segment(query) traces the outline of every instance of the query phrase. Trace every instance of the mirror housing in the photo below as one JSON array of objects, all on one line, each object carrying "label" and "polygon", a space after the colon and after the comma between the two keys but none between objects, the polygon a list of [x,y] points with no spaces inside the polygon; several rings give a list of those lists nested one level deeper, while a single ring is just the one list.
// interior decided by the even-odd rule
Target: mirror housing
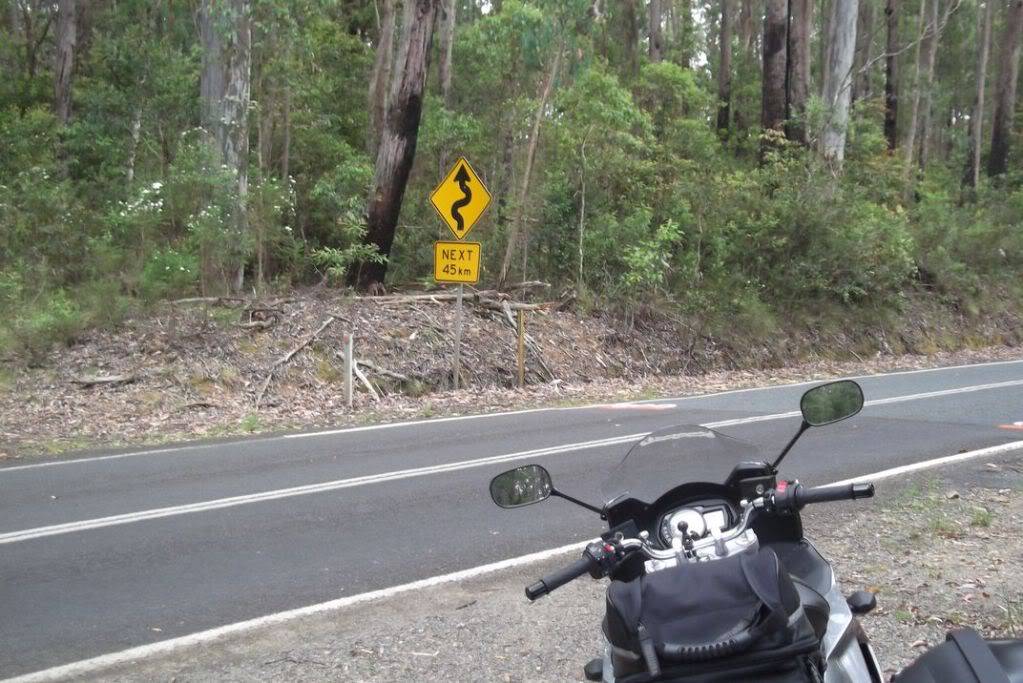
[{"label": "mirror housing", "polygon": [[809,390],[801,397],[800,408],[803,419],[807,425],[816,427],[838,422],[858,414],[862,409],[864,402],[863,391],[857,383],[851,380],[841,380],[820,385]]},{"label": "mirror housing", "polygon": [[496,476],[491,480],[489,488],[491,497],[496,504],[503,508],[517,508],[537,503],[547,499],[554,493],[554,487],[549,473],[543,466],[532,464],[516,468],[502,473]]}]

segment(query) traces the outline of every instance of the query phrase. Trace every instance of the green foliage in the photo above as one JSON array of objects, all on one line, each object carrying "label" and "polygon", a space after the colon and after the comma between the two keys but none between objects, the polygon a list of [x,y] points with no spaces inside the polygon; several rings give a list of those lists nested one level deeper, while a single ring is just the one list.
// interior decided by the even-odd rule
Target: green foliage
[{"label": "green foliage", "polygon": [[[652,64],[646,56],[642,5],[584,0],[504,0],[499,12],[486,3],[459,7],[449,105],[445,105],[434,72],[428,76],[414,163],[404,194],[387,274],[394,284],[428,281],[433,240],[447,236],[426,198],[457,156],[467,156],[495,199],[471,235],[484,243],[484,286],[492,286],[516,217],[525,233],[512,248],[511,277],[576,287],[580,301],[632,310],[652,301],[725,328],[768,337],[791,309],[895,315],[910,290],[923,287],[969,313],[994,300],[1013,306],[1023,291],[1023,172],[1017,162],[1006,176],[967,195],[960,190],[967,122],[974,95],[975,6],[952,14],[941,40],[932,106],[931,158],[925,173],[910,172],[883,139],[882,65],[873,65],[854,107],[841,175],[818,162],[814,137],[828,114],[820,97],[812,97],[802,122],[812,137],[806,148],[779,138],[762,151],[760,54],[734,38],[730,129],[717,132],[717,9],[664,21],[664,61]],[[372,2],[311,0],[252,2],[252,69],[247,197],[242,202],[236,176],[220,164],[216,142],[200,126],[199,82],[203,57],[192,4],[127,0],[91,7],[75,59],[72,121],[62,128],[53,114],[53,35],[31,44],[17,25],[0,43],[0,61],[10,73],[0,83],[0,315],[12,323],[0,328],[0,344],[36,356],[94,326],[112,326],[138,306],[170,297],[226,292],[243,276],[246,289],[326,281],[341,287],[354,263],[385,258],[365,244],[367,198],[375,175],[367,91],[379,26]],[[533,126],[548,76],[553,90],[542,110],[533,169],[524,179]],[[54,4],[38,3],[37,28],[53,18]],[[909,4],[900,10],[908,22],[920,7]]]}]

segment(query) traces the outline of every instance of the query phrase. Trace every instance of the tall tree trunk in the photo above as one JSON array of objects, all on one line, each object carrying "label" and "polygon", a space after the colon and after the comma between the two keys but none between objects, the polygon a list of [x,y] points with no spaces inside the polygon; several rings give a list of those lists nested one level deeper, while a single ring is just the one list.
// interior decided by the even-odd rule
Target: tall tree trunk
[{"label": "tall tree trunk", "polygon": [[827,112],[825,124],[822,135],[822,156],[838,169],[842,164],[848,124],[852,85],[852,66],[855,48],[858,7],[858,0],[835,0],[835,7],[829,40],[829,71],[825,74],[824,95],[824,103]]},{"label": "tall tree trunk", "polygon": [[894,151],[897,146],[898,94],[898,18],[899,0],[886,0],[885,12],[887,33],[885,63],[885,106],[884,129],[889,151]]},{"label": "tall tree trunk", "polygon": [[932,127],[934,79],[937,49],[940,41],[938,6],[940,0],[933,0],[931,4],[930,35],[927,45],[925,68],[925,93],[920,132],[919,166],[922,170],[926,168],[933,135]]},{"label": "tall tree trunk", "polygon": [[869,98],[872,94],[871,69],[867,67],[871,60],[874,26],[874,4],[876,0],[860,0],[857,23],[857,35],[853,67],[852,101],[855,102],[861,99]]},{"label": "tall tree trunk", "polygon": [[383,130],[385,114],[388,106],[388,98],[394,54],[393,47],[393,38],[395,27],[395,0],[380,0],[380,26],[368,96],[370,116],[370,130],[367,136],[367,149],[371,157],[375,156]]},{"label": "tall tree trunk", "polygon": [[789,17],[787,78],[788,88],[786,136],[791,140],[805,144],[807,140],[805,114],[810,92],[810,33],[812,25],[812,14],[813,0],[789,0]]},{"label": "tall tree trunk", "polygon": [[978,23],[977,32],[981,39],[981,44],[978,50],[978,55],[976,75],[977,86],[974,104],[970,118],[970,141],[964,173],[964,184],[975,189],[979,183],[979,179],[983,132],[983,124],[987,67],[990,51],[990,45],[994,0],[985,0],[983,8],[978,7]]},{"label": "tall tree trunk", "polygon": [[732,45],[732,20],[729,4],[734,0],[720,0],[720,33],[719,40],[720,56],[718,74],[718,105],[717,128],[722,131],[727,131],[730,123],[732,69],[731,65]]},{"label": "tall tree trunk", "polygon": [[559,67],[562,56],[562,48],[558,46],[544,83],[540,100],[537,107],[528,144],[525,164],[521,180],[521,185],[517,203],[515,209],[515,216],[508,233],[505,251],[501,266],[499,277],[499,286],[503,287],[506,282],[510,269],[515,247],[520,234],[524,232],[523,225],[531,175],[540,132],[540,127]]},{"label": "tall tree trunk", "polygon": [[926,12],[928,0],[921,0],[920,5],[918,34],[915,49],[915,63],[913,83],[913,96],[908,129],[904,143],[905,164],[908,172],[913,162],[916,146],[921,96],[922,56],[922,45],[925,38],[926,26]]},{"label": "tall tree trunk", "polygon": [[1023,0],[1012,0],[1009,10],[1001,43],[1001,50],[999,60],[998,79],[996,83],[994,115],[992,125],[992,142],[988,165],[988,176],[995,176],[1005,173],[1007,169],[1016,99],[1016,91],[1018,82],[1021,40],[1023,33]]},{"label": "tall tree trunk", "polygon": [[622,22],[624,30],[624,38],[628,71],[633,77],[637,76],[639,71],[639,52],[640,48],[639,25],[639,15],[637,11],[636,0],[625,0],[622,4]]},{"label": "tall tree trunk", "polygon": [[[405,190],[414,159],[430,55],[433,30],[440,0],[406,0],[400,41],[388,106],[376,159],[374,177],[368,201],[368,213],[366,243],[375,246],[381,255],[389,257]],[[382,286],[386,272],[386,263],[362,263],[350,278],[362,288]]]},{"label": "tall tree trunk", "polygon": [[71,116],[71,101],[72,79],[75,55],[75,48],[77,43],[76,0],[59,0],[58,7],[55,65],[54,94],[54,111],[60,123],[65,126],[69,123]]},{"label": "tall tree trunk", "polygon": [[445,108],[451,109],[452,59],[454,36],[456,21],[456,0],[442,0],[439,17],[441,26],[439,53],[440,60],[439,69],[442,97]]},{"label": "tall tree trunk", "polygon": [[285,81],[284,86],[284,121],[281,122],[284,128],[283,140],[281,142],[281,179],[284,183],[285,188],[291,188],[291,179],[289,175],[291,172],[291,89]]},{"label": "tall tree trunk", "polygon": [[661,0],[649,0],[648,9],[648,14],[649,57],[652,62],[659,62],[662,58],[662,48],[661,25],[662,19],[661,4]]},{"label": "tall tree trunk", "polygon": [[764,22],[763,45],[762,110],[761,123],[764,130],[772,129],[781,130],[786,118],[787,28],[787,0],[767,0]]},{"label": "tall tree trunk", "polygon": [[752,56],[755,27],[755,22],[753,14],[753,4],[754,0],[741,0],[739,23],[740,46],[743,54],[748,57]]},{"label": "tall tree trunk", "polygon": [[[221,162],[235,173],[236,202],[233,213],[233,226],[241,243],[248,231],[247,204],[249,143],[248,114],[250,95],[251,63],[251,25],[249,0],[229,0],[225,2],[202,0],[200,7],[200,37],[203,48],[202,69],[200,81],[202,120],[205,129],[213,134]],[[239,292],[244,282],[244,256],[236,253],[232,288]]]}]

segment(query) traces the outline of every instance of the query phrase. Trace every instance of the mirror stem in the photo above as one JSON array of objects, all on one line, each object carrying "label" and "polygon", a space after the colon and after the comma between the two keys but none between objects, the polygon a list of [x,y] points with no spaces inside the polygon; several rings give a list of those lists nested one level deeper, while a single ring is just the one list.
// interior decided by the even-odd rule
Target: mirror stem
[{"label": "mirror stem", "polygon": [[550,492],[552,496],[556,496],[578,505],[586,509],[602,515],[604,513],[601,509],[584,502],[561,492],[556,489],[552,488]]},{"label": "mirror stem", "polygon": [[797,441],[811,425],[804,419],[798,431],[787,444],[771,466],[776,474],[778,466]]}]

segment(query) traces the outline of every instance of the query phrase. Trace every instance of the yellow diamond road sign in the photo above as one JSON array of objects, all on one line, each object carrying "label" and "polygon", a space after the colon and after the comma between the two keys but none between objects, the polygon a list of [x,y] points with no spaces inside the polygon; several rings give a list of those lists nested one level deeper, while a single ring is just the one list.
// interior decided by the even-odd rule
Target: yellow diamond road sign
[{"label": "yellow diamond road sign", "polygon": [[461,242],[439,241],[435,243],[434,256],[435,281],[446,283],[462,283],[475,284],[479,281],[481,245],[475,242]]},{"label": "yellow diamond road sign", "polygon": [[492,199],[491,195],[479,177],[463,156],[456,162],[451,170],[430,196],[431,203],[457,239],[464,239],[489,205]]}]

